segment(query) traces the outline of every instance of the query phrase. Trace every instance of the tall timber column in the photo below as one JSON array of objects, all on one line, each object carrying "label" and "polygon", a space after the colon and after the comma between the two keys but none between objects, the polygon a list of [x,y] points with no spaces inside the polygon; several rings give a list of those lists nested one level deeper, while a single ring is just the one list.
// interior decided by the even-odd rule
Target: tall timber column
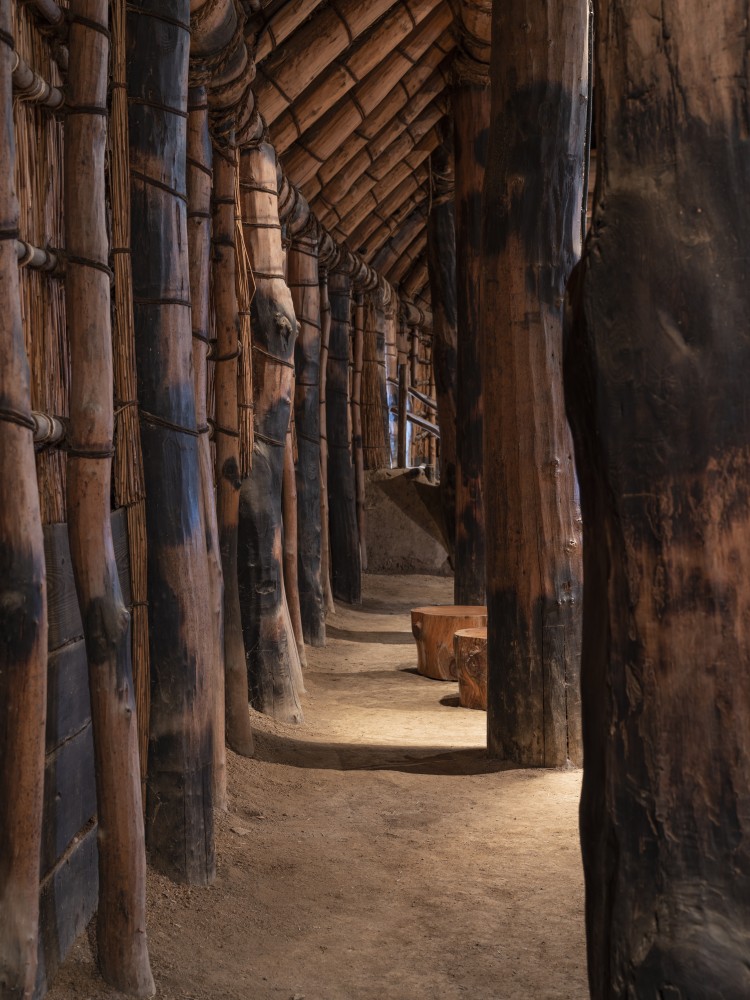
[{"label": "tall timber column", "polygon": [[440,491],[447,536],[453,550],[456,537],[456,456],[457,442],[456,425],[457,333],[456,256],[453,139],[446,129],[441,129],[441,143],[431,156],[432,197],[427,226],[427,247],[429,282],[433,316],[433,365],[438,411],[437,418],[440,429]]},{"label": "tall timber column", "polygon": [[750,412],[747,407],[750,230],[746,4],[738,1],[686,7],[677,0],[665,0],[655,17],[633,3],[601,2],[597,8],[598,175],[592,228],[582,262],[571,283],[574,322],[566,352],[566,389],[582,489],[585,579],[582,675],[585,768],[581,818],[591,996],[605,1000],[630,997],[744,997],[750,995],[748,956],[750,871],[750,630],[750,507]]},{"label": "tall timber column", "polygon": [[357,523],[355,489],[355,474],[348,431],[349,393],[348,388],[349,344],[351,326],[351,279],[348,273],[334,268],[328,275],[328,288],[331,310],[331,325],[326,389],[327,405],[328,484],[331,573],[333,597],[351,604],[361,602],[361,563]]},{"label": "tall timber column", "polygon": [[298,585],[303,634],[306,642],[314,646],[325,646],[325,609],[321,573],[321,488],[320,447],[320,376],[321,320],[317,233],[313,232],[295,237],[288,255],[288,281],[299,326],[295,350],[295,387],[294,416],[297,446],[296,480],[298,527]]},{"label": "tall timber column", "polygon": [[481,326],[479,303],[481,262],[481,201],[488,146],[490,114],[490,90],[486,65],[470,58],[462,51],[454,64],[453,108],[455,149],[455,212],[457,311],[457,394],[456,513],[455,569],[454,600],[459,605],[483,604],[485,596],[485,523],[483,489],[483,436],[484,410],[480,347],[485,332]]},{"label": "tall timber column", "polygon": [[258,709],[280,721],[301,722],[302,718],[286,622],[283,580],[282,489],[285,446],[291,411],[297,325],[292,298],[284,278],[284,260],[279,219],[276,154],[269,142],[260,141],[242,149],[240,181],[244,235],[257,288],[251,305],[255,418],[252,468],[241,489],[238,546],[239,591],[251,703]]},{"label": "tall timber column", "polygon": [[580,532],[571,437],[565,417],[562,377],[562,327],[565,284],[580,254],[580,212],[583,195],[583,161],[587,106],[587,6],[579,0],[555,0],[541,12],[528,0],[514,0],[495,9],[492,60],[492,133],[485,189],[482,306],[482,365],[485,385],[485,443],[485,495],[487,519],[488,685],[488,744],[491,753],[526,766],[559,766],[582,763],[579,682],[582,580]]},{"label": "tall timber column", "polygon": [[189,10],[188,0],[175,0],[167,19],[157,0],[147,0],[128,12],[127,65],[130,143],[132,247],[136,355],[146,496],[151,669],[152,681],[149,762],[147,785],[147,841],[152,865],[178,881],[204,885],[215,878],[212,765],[214,733],[210,723],[206,637],[211,633],[209,576],[201,500],[199,446],[192,372],[191,310],[186,209],[186,147]]},{"label": "tall timber column", "polygon": [[24,343],[15,241],[18,234],[19,208],[14,184],[16,147],[13,123],[12,70],[14,59],[10,0],[0,0],[0,302],[0,482],[12,485],[13,501],[0,504],[0,859],[0,969],[1,994],[11,1000],[23,1000],[32,996],[37,970],[39,907],[39,875],[44,781],[47,672],[47,619],[46,574],[33,439],[34,421],[31,414],[30,373]]}]

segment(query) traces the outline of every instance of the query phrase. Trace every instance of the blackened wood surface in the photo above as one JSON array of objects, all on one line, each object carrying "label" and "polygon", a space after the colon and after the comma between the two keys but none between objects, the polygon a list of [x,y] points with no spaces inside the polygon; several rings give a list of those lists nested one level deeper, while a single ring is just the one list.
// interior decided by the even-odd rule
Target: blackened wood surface
[{"label": "blackened wood surface", "polygon": [[297,324],[290,292],[284,278],[278,207],[276,156],[272,145],[264,143],[241,152],[242,217],[246,243],[257,284],[252,302],[254,425],[253,465],[241,488],[238,545],[239,590],[251,702],[255,707],[280,721],[301,722],[302,714],[292,669],[293,664],[285,618],[282,555],[282,487],[285,444],[290,418]]},{"label": "blackened wood surface", "polygon": [[331,307],[331,326],[326,385],[327,408],[328,485],[332,592],[335,598],[352,604],[361,602],[361,565],[356,515],[355,480],[348,430],[349,397],[348,390],[348,377],[351,301],[350,278],[342,272],[332,271],[328,277],[328,289]]},{"label": "blackened wood surface", "polygon": [[46,695],[47,605],[42,531],[31,422],[30,372],[24,344],[15,239],[19,222],[19,207],[14,187],[15,163],[12,75],[14,61],[10,0],[0,0],[0,237],[0,501],[0,992],[5,1000],[27,1000],[36,976],[38,917],[38,875],[42,809]]},{"label": "blackened wood surface", "polygon": [[667,0],[652,12],[633,2],[597,4],[597,181],[592,231],[571,287],[575,321],[566,351],[566,393],[575,433],[584,522],[585,594],[582,676],[585,765],[581,815],[591,993],[597,1000],[628,997],[741,998],[750,995],[747,940],[750,929],[750,755],[749,514],[748,501],[750,418],[747,401],[750,230],[746,4],[735,1],[688,6]]},{"label": "blackened wood surface", "polygon": [[36,985],[33,996],[37,1000],[44,996],[48,986],[78,938],[84,931],[96,911],[98,895],[98,870],[97,827],[90,824],[70,846],[68,851],[42,882],[39,905],[40,911],[39,954]]},{"label": "blackened wood surface", "polygon": [[89,821],[96,816],[97,802],[94,772],[94,757],[92,725],[88,722],[79,732],[48,756],[45,765],[44,794],[44,817],[40,872],[42,878],[52,869],[73,839]]},{"label": "blackened wood surface", "polygon": [[[542,19],[527,0],[513,0],[494,9],[491,139],[485,186],[482,303],[482,367],[485,384],[485,500],[487,540],[488,668],[488,745],[491,753],[526,766],[559,766],[582,763],[579,684],[582,583],[580,532],[571,437],[566,423],[562,381],[562,329],[564,286],[579,255],[587,84],[587,12],[585,4],[560,2],[550,6]],[[521,36],[515,28],[521,20],[529,26]]]},{"label": "blackened wood surface", "polygon": [[440,429],[440,490],[450,554],[454,555],[456,535],[456,502],[457,340],[456,231],[455,223],[453,137],[443,133],[441,143],[432,155],[431,162],[434,190],[431,208],[427,222],[427,248],[429,281],[433,318],[433,367],[438,410],[437,419]]},{"label": "blackened wood surface", "polygon": [[314,646],[325,645],[325,613],[321,572],[321,538],[320,392],[321,314],[317,240],[305,238],[293,243],[288,255],[288,281],[300,329],[295,346],[295,381],[294,414],[297,450],[296,475],[298,530],[298,579],[300,610],[305,641]]},{"label": "blackened wood surface", "polygon": [[177,880],[201,885],[211,881],[215,873],[213,822],[212,734],[207,709],[207,665],[203,658],[209,626],[208,568],[200,496],[200,475],[192,367],[191,311],[187,253],[186,200],[186,131],[189,3],[185,0],[148,1],[128,10],[128,83],[130,141],[132,247],[136,355],[145,482],[148,544],[148,588],[150,620],[159,625],[150,629],[152,691],[147,798],[147,840],[152,865]]},{"label": "blackened wood surface", "polygon": [[50,654],[48,659],[47,715],[46,726],[46,749],[48,754],[80,730],[90,719],[90,701],[88,679],[88,663],[83,640],[77,640]]},{"label": "blackened wood surface", "polygon": [[238,389],[238,358],[231,356],[237,353],[241,335],[237,288],[236,204],[235,191],[239,164],[236,150],[221,149],[214,158],[213,225],[213,277],[216,343],[216,354],[226,359],[214,367],[215,411],[216,503],[224,586],[224,641],[226,738],[229,745],[235,752],[245,756],[253,756],[254,743],[249,716],[247,670],[241,620],[237,571],[240,475]]},{"label": "blackened wood surface", "polygon": [[482,221],[481,204],[489,135],[490,103],[489,87],[471,84],[455,86],[453,93],[455,156],[455,207],[457,306],[457,412],[456,531],[454,600],[459,604],[483,604],[485,592],[485,533],[483,491],[483,383],[480,358],[480,342],[485,333],[480,326],[480,258]]}]

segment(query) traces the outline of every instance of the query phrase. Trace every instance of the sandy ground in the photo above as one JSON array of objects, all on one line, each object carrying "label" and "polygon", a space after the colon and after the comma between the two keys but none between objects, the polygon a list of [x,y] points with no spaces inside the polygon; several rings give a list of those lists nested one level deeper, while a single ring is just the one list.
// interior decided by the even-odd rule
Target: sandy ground
[{"label": "sandy ground", "polygon": [[[457,685],[418,677],[407,609],[414,605],[451,602],[452,582],[438,577],[366,577],[364,604],[357,610],[341,607],[329,621],[329,646],[308,652],[304,725],[293,728],[258,719],[256,760],[229,756],[229,812],[217,821],[217,882],[207,890],[182,888],[153,873],[149,877],[149,942],[158,996],[172,1000],[393,1000],[550,1000],[586,998],[582,875],[576,830],[580,772],[509,771],[484,758],[485,713],[457,708]],[[97,978],[88,940],[84,936],[58,975],[49,1000],[120,997]]]}]

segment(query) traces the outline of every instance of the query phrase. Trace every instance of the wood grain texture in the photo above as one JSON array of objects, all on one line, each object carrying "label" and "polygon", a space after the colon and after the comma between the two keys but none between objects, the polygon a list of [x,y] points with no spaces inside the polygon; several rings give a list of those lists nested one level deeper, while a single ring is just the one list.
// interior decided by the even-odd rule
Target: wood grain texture
[{"label": "wood grain texture", "polygon": [[327,399],[328,485],[331,573],[333,597],[351,604],[361,603],[361,564],[356,514],[355,476],[348,430],[349,404],[348,377],[350,331],[351,327],[351,282],[346,274],[334,270],[328,276],[328,290],[331,306],[330,350],[328,355],[326,395]]},{"label": "wood grain texture", "polygon": [[458,630],[454,636],[454,648],[459,694],[459,702],[462,707],[483,710],[487,710],[487,684],[488,676],[487,653],[487,627]]},{"label": "wood grain texture", "polygon": [[[46,582],[40,509],[32,432],[29,425],[31,406],[29,365],[25,350],[15,240],[19,222],[19,208],[14,185],[16,147],[13,120],[12,70],[14,59],[10,0],[0,1],[0,173],[0,408],[17,419],[0,419],[0,481],[3,485],[3,501],[0,505],[0,994],[8,1000],[29,1000],[37,967],[38,889],[45,739],[47,627]],[[12,483],[12,504],[7,494]]]},{"label": "wood grain texture", "polygon": [[256,282],[256,290],[251,307],[253,339],[254,404],[253,467],[241,487],[238,544],[239,590],[251,704],[280,721],[302,722],[302,713],[292,669],[291,649],[284,614],[283,567],[282,496],[284,454],[292,404],[294,347],[297,334],[297,323],[290,291],[285,283],[278,206],[276,154],[270,143],[243,149],[241,156],[242,219],[246,242]]},{"label": "wood grain texture", "polygon": [[127,62],[130,144],[132,249],[136,356],[145,483],[148,545],[148,592],[150,620],[159,624],[150,630],[151,674],[151,715],[147,793],[147,841],[151,865],[178,881],[207,885],[215,876],[213,817],[213,740],[208,711],[210,669],[205,660],[205,637],[208,633],[210,603],[205,534],[200,498],[200,463],[193,380],[190,293],[186,207],[186,130],[189,33],[180,26],[189,23],[188,0],[170,0],[165,4],[149,0],[128,11]]},{"label": "wood grain texture", "polygon": [[415,608],[411,613],[412,631],[417,647],[419,673],[424,676],[439,680],[455,680],[457,676],[454,643],[454,637],[457,631],[464,629],[485,627],[487,620],[487,608],[482,606],[451,605]]},{"label": "wood grain texture", "polygon": [[585,580],[582,676],[585,769],[581,811],[590,989],[595,998],[655,997],[740,998],[750,994],[747,948],[750,863],[747,832],[750,813],[750,696],[748,454],[750,419],[747,409],[750,225],[746,5],[737,1],[693,5],[667,0],[653,13],[632,2],[597,4],[597,180],[592,228],[581,263],[570,285],[571,323],[566,352],[566,395],[575,437],[583,507]]},{"label": "wood grain texture", "polygon": [[[562,382],[562,327],[565,284],[580,253],[580,213],[583,196],[583,160],[587,94],[587,9],[576,0],[550,6],[543,16],[525,0],[495,10],[492,76],[492,127],[484,199],[483,283],[481,288],[482,368],[489,389],[485,396],[485,452],[484,479],[487,539],[487,601],[489,608],[489,667],[488,742],[490,753],[525,766],[562,766],[582,763],[579,684],[582,582],[580,519],[577,506],[572,442],[565,418]],[[522,37],[514,30],[519,20],[530,25]]]},{"label": "wood grain texture", "polygon": [[483,488],[483,436],[484,414],[482,368],[480,356],[483,333],[480,316],[481,235],[482,223],[481,202],[489,139],[490,105],[489,87],[470,83],[456,85],[452,94],[454,123],[457,314],[457,378],[456,525],[454,598],[457,603],[480,604],[485,600],[485,522]]},{"label": "wood grain texture", "polygon": [[298,577],[300,610],[304,640],[314,646],[325,645],[325,613],[321,566],[322,550],[321,501],[321,420],[320,397],[321,362],[321,302],[318,260],[318,241],[311,236],[294,240],[288,255],[288,281],[300,330],[295,345],[295,375],[294,416],[297,451],[296,474],[298,536]]}]

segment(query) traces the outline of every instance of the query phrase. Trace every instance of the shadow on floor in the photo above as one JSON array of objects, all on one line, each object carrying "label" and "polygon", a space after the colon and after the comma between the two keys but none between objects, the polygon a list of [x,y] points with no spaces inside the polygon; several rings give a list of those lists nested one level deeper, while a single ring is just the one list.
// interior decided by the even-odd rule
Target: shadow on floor
[{"label": "shadow on floor", "polygon": [[256,759],[267,763],[280,764],[302,768],[348,771],[387,770],[429,775],[458,776],[486,774],[515,769],[511,763],[489,759],[485,748],[479,747],[448,749],[441,747],[408,747],[309,742],[266,732],[256,732]]},{"label": "shadow on floor", "polygon": [[360,631],[338,628],[326,622],[326,634],[328,638],[332,638],[361,643],[378,644],[410,645],[414,642],[411,632],[382,631]]}]

